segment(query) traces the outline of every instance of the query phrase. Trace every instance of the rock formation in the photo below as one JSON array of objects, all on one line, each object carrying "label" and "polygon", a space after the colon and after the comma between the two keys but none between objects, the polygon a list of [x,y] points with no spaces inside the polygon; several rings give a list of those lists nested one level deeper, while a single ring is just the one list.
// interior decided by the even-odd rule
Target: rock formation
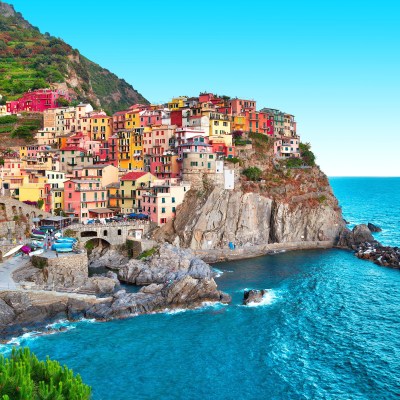
[{"label": "rock formation", "polygon": [[367,226],[368,226],[369,230],[372,232],[381,232],[382,230],[381,228],[376,225],[373,224],[369,222]]},{"label": "rock formation", "polygon": [[363,243],[377,243],[371,233],[367,225],[363,224],[355,226],[352,231],[347,228],[342,231],[340,235],[339,240],[336,247],[354,249],[360,244]]},{"label": "rock formation", "polygon": [[175,220],[155,233],[155,238],[161,241],[166,240],[174,244],[196,250],[201,250],[228,247],[229,242],[233,242],[237,247],[244,247],[254,245],[272,243],[283,243],[309,241],[337,241],[339,235],[345,228],[340,208],[333,194],[326,177],[318,170],[308,176],[312,181],[305,181],[306,177],[300,172],[294,179],[293,187],[283,187],[285,193],[276,196],[276,191],[266,190],[261,183],[254,184],[251,193],[246,185],[240,185],[234,190],[225,190],[219,186],[214,187],[204,195],[192,190],[187,196],[183,204],[179,207]]},{"label": "rock formation", "polygon": [[246,290],[244,293],[243,305],[247,305],[251,303],[260,303],[268,292],[269,291],[264,289],[262,290]]},{"label": "rock formation", "polygon": [[165,243],[159,249],[155,255],[145,260],[138,260],[132,259],[126,265],[119,267],[114,264],[110,264],[108,268],[118,269],[118,276],[119,280],[132,284],[141,285],[148,285],[152,283],[164,283],[173,280],[178,280],[185,276],[189,276],[196,279],[211,279],[213,274],[209,265],[194,256],[191,250],[186,250],[177,248],[169,244]]}]

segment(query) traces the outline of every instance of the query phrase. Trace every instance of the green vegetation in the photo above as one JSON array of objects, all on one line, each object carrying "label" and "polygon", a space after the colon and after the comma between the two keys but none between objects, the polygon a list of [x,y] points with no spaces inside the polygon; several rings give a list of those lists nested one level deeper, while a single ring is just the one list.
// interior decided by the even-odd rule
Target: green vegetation
[{"label": "green vegetation", "polygon": [[315,166],[315,160],[316,158],[314,154],[311,150],[311,144],[309,143],[300,143],[299,147],[301,156],[304,162],[309,166]]},{"label": "green vegetation", "polygon": [[225,161],[230,162],[234,164],[236,164],[240,162],[240,159],[236,157],[232,157],[230,158],[225,158]]},{"label": "green vegetation", "polygon": [[324,195],[322,195],[317,198],[319,199],[317,199],[320,204],[325,203],[327,199],[328,198]]},{"label": "green vegetation", "polygon": [[262,172],[258,167],[249,167],[242,172],[248,179],[252,181],[256,181],[260,180],[260,179]]},{"label": "green vegetation", "polygon": [[91,395],[91,388],[83,383],[79,375],[74,376],[73,371],[67,368],[66,366],[62,367],[59,363],[48,358],[44,361],[39,361],[35,355],[27,348],[23,349],[13,349],[10,359],[0,355],[0,390],[1,400],[23,400],[27,399],[32,400],[83,400],[90,399]]},{"label": "green vegetation", "polygon": [[17,116],[15,115],[5,115],[7,116],[0,117],[0,125],[11,124],[17,122]]},{"label": "green vegetation", "polygon": [[154,247],[141,253],[138,257],[138,259],[143,259],[151,256],[158,250],[156,249],[158,248]]},{"label": "green vegetation", "polygon": [[290,168],[297,168],[302,166],[303,164],[303,160],[299,158],[291,157],[285,160],[285,162],[287,167]]},{"label": "green vegetation", "polygon": [[254,132],[249,132],[249,138],[253,139],[257,139],[255,140],[263,142],[268,142],[269,139],[268,136],[260,133]]},{"label": "green vegetation", "polygon": [[95,245],[94,241],[90,241],[92,240],[88,241],[85,244],[85,248],[89,253],[94,249]]},{"label": "green vegetation", "polygon": [[44,201],[43,199],[39,199],[37,203],[37,207],[40,209],[42,209],[43,205],[44,205]]},{"label": "green vegetation", "polygon": [[[73,48],[62,40],[47,33],[43,34],[37,29],[24,20],[20,13],[15,13],[14,16],[7,17],[0,15],[0,92],[8,100],[15,99],[28,90],[50,87],[54,84],[58,84],[66,82],[68,87],[70,75],[77,75],[79,79],[79,85],[74,89],[77,100],[91,102],[97,104],[97,98],[100,102],[103,109],[111,113],[139,102],[148,103],[133,87],[110,72],[80,55],[79,51]],[[67,105],[62,100],[59,105]]]}]

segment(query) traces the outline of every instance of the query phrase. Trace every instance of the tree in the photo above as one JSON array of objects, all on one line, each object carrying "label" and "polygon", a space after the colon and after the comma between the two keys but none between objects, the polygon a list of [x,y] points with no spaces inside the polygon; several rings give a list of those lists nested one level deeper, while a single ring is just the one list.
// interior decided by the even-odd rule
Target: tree
[{"label": "tree", "polygon": [[42,209],[44,204],[44,200],[43,199],[39,199],[37,202],[37,207],[40,209]]},{"label": "tree", "polygon": [[315,160],[316,158],[314,154],[311,150],[311,144],[309,143],[300,143],[299,147],[300,151],[300,154],[304,162],[309,166],[315,166]]},{"label": "tree", "polygon": [[35,399],[40,400],[49,399],[68,400],[66,399],[85,400],[91,399],[91,388],[82,382],[81,376],[73,374],[73,371],[64,366],[63,367],[56,361],[51,360],[47,357],[46,361],[39,361],[35,355],[27,348],[21,348],[17,349],[13,348],[10,359],[0,355],[0,400],[25,399]]},{"label": "tree", "polygon": [[60,97],[57,101],[59,106],[64,107],[66,107],[70,105],[70,102],[66,99],[62,97]]},{"label": "tree", "polygon": [[248,179],[252,181],[256,181],[260,180],[260,179],[262,172],[258,167],[249,167],[242,172]]}]

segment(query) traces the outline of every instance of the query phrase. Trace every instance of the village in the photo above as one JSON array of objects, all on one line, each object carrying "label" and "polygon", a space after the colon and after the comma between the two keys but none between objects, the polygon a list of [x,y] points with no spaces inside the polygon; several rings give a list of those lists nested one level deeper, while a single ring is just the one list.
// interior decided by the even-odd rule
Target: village
[{"label": "village", "polygon": [[71,222],[87,224],[132,219],[144,219],[161,227],[175,217],[176,209],[183,201],[187,192],[204,176],[231,191],[235,186],[235,163],[238,147],[252,144],[248,134],[265,135],[274,141],[274,155],[277,159],[288,158],[299,158],[300,139],[296,132],[296,123],[293,115],[270,108],[257,109],[256,101],[202,93],[197,97],[178,97],[165,104],[159,105],[136,104],[111,116],[100,110],[94,110],[91,104],[82,103],[72,106],[67,94],[53,89],[39,89],[24,94],[20,99],[8,102],[0,108],[0,120],[6,116],[36,113],[42,115],[43,127],[36,132],[34,144],[0,149],[0,194],[34,206],[50,215],[68,218]]}]

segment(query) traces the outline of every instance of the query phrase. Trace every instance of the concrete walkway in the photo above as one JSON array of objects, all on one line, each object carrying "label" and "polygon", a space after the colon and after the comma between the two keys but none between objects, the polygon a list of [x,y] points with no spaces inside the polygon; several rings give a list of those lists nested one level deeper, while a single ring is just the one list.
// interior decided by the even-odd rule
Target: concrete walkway
[{"label": "concrete walkway", "polygon": [[7,289],[11,290],[18,289],[18,284],[13,280],[12,276],[13,272],[26,264],[30,261],[29,257],[20,255],[16,257],[12,257],[0,264],[0,290],[4,290]]}]

